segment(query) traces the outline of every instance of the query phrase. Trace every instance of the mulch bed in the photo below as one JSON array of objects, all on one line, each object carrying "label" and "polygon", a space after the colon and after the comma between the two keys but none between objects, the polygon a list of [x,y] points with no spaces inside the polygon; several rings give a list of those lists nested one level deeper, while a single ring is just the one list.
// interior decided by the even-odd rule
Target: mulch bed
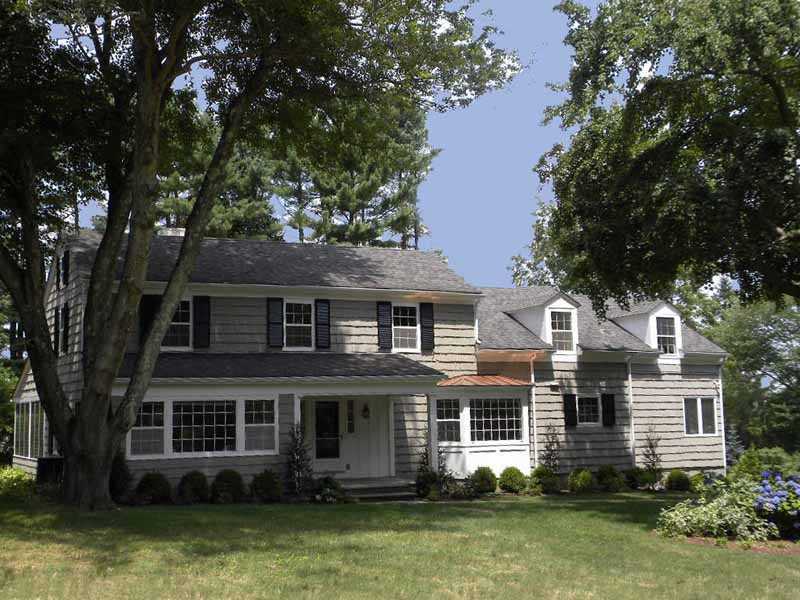
[{"label": "mulch bed", "polygon": [[696,537],[688,537],[684,539],[689,543],[697,545],[715,546],[719,547],[772,555],[793,555],[800,556],[800,543],[781,540],[774,540],[766,542],[751,543],[747,543],[730,540],[720,544],[717,540],[712,538]]}]

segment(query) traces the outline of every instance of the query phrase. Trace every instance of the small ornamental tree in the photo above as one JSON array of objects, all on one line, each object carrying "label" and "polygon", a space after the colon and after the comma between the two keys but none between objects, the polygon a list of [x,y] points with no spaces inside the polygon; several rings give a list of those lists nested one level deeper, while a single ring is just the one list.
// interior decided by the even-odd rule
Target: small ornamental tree
[{"label": "small ornamental tree", "polygon": [[557,473],[559,467],[561,451],[561,442],[556,427],[551,424],[546,427],[543,448],[540,454],[539,463],[547,468],[553,473]]},{"label": "small ornamental tree", "polygon": [[660,479],[661,469],[661,456],[658,449],[661,439],[657,434],[654,427],[651,425],[645,437],[645,443],[643,453],[643,469],[646,475],[646,485],[648,489],[653,489]]},{"label": "small ornamental tree", "polygon": [[289,435],[289,446],[287,452],[287,486],[289,493],[298,496],[305,494],[310,488],[313,482],[313,472],[312,463],[305,440],[305,434],[303,426],[299,425],[295,425],[290,428]]}]

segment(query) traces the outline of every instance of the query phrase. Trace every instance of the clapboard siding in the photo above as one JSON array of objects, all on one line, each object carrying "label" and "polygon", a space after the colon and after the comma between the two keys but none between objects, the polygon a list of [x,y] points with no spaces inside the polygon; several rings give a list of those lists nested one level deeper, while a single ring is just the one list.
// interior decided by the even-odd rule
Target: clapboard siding
[{"label": "clapboard siding", "polygon": [[[642,461],[646,437],[651,429],[659,440],[659,451],[664,469],[676,468],[718,470],[723,468],[723,458],[722,417],[720,409],[718,382],[718,365],[651,365],[635,364],[631,366],[634,394],[634,415],[636,430],[636,453],[638,463]],[[686,436],[684,429],[683,400],[687,397],[712,397],[717,399],[716,408],[717,436]]]},{"label": "clapboard siding", "polygon": [[[535,427],[533,420],[534,411],[530,411],[532,432],[537,436],[538,450],[541,456],[546,430],[551,425],[555,427],[562,445],[559,471],[565,473],[580,467],[595,468],[608,463],[623,470],[632,467],[630,431],[630,419],[626,389],[627,374],[625,365],[610,363],[568,363],[536,362],[534,366],[535,384]],[[565,429],[562,395],[568,393],[598,396],[603,393],[615,394],[616,423],[614,427],[590,426]]]},{"label": "clapboard siding", "polygon": [[289,442],[289,431],[294,422],[294,394],[284,394],[279,396],[279,454],[270,456],[231,456],[217,457],[129,460],[128,464],[134,480],[134,485],[146,472],[158,472],[163,474],[173,487],[173,491],[183,475],[190,471],[197,470],[202,472],[211,480],[222,469],[236,469],[248,484],[253,476],[268,468],[273,470],[282,478],[285,474],[285,457]]},{"label": "clapboard siding", "polygon": [[210,301],[211,315],[210,346],[207,352],[230,352],[257,353],[269,351],[266,341],[266,299],[260,298],[211,297]]},{"label": "clapboard siding", "polygon": [[427,398],[423,396],[400,396],[394,398],[395,473],[400,477],[413,477],[416,473],[420,457],[427,443],[428,425],[428,417]]}]

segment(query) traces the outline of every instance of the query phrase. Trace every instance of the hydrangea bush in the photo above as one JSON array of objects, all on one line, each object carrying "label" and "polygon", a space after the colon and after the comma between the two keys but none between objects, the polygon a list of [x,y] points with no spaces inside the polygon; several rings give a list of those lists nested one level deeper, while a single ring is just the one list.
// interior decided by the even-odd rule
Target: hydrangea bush
[{"label": "hydrangea bush", "polygon": [[761,482],[757,489],[757,495],[754,505],[758,513],[773,523],[779,530],[781,537],[790,538],[800,538],[800,476],[795,475],[784,478],[782,474],[778,472],[764,471],[761,475]]}]

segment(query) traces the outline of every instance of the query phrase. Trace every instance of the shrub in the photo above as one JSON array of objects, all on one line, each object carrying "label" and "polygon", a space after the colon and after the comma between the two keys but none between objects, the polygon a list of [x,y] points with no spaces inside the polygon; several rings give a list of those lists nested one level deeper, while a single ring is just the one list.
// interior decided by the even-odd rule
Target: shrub
[{"label": "shrub", "polygon": [[690,477],[690,488],[691,492],[696,494],[700,494],[704,492],[706,485],[706,481],[704,473],[696,473]]},{"label": "shrub", "polygon": [[169,482],[163,474],[156,472],[150,472],[142,476],[136,488],[136,494],[140,502],[147,504],[162,504],[171,502],[171,488]]},{"label": "shrub", "polygon": [[220,471],[216,476],[211,486],[211,501],[218,504],[239,503],[245,498],[245,486],[242,477],[238,471],[231,469],[226,469]]},{"label": "shrub", "polygon": [[16,501],[21,501],[30,498],[34,492],[35,484],[34,477],[17,467],[4,467],[0,469],[0,499],[4,499]]},{"label": "shrub", "polygon": [[642,487],[643,483],[644,470],[639,467],[634,467],[623,472],[625,481],[628,487],[632,489],[636,490]]},{"label": "shrub", "polygon": [[177,493],[178,498],[181,502],[189,504],[207,502],[209,499],[209,487],[207,478],[204,473],[195,470],[184,474],[178,484]]},{"label": "shrub", "polygon": [[271,469],[266,469],[261,473],[254,476],[251,486],[252,497],[262,502],[276,502],[280,500],[283,492],[283,487],[281,482],[277,475]]},{"label": "shrub", "polygon": [[778,528],[757,513],[756,504],[758,495],[751,481],[745,479],[736,481],[719,481],[709,486],[699,498],[684,501],[662,511],[658,520],[657,530],[664,536],[698,536],[720,538],[732,537],[744,541],[763,541],[778,535]]},{"label": "shrub", "polygon": [[682,469],[672,469],[668,474],[665,481],[665,485],[666,489],[674,491],[689,491],[691,487],[691,482],[688,475]]},{"label": "shrub", "polygon": [[784,478],[780,473],[765,471],[762,475],[761,485],[757,488],[756,510],[763,516],[776,525],[781,536],[787,538],[800,538],[800,476],[791,476]]},{"label": "shrub", "polygon": [[448,484],[446,492],[449,497],[455,500],[468,500],[477,498],[479,495],[471,479],[467,479],[462,481],[454,481]]},{"label": "shrub", "polygon": [[430,490],[426,496],[427,500],[435,502],[440,500],[440,493],[438,489],[434,487],[434,488],[430,489]]},{"label": "shrub", "polygon": [[288,492],[296,496],[302,496],[311,490],[313,485],[313,470],[312,463],[305,439],[305,430],[300,424],[289,429],[289,444],[287,454],[287,476],[286,476]]},{"label": "shrub", "polygon": [[561,441],[559,437],[557,428],[551,424],[546,427],[544,437],[542,450],[539,456],[539,464],[548,468],[552,473],[556,473],[559,467],[561,451]]},{"label": "shrub", "polygon": [[527,479],[523,473],[517,468],[512,466],[503,470],[499,479],[499,486],[504,492],[518,494],[525,490],[527,483]]},{"label": "shrub", "polygon": [[342,485],[331,476],[325,476],[316,481],[315,488],[315,493],[314,497],[317,502],[333,504],[340,502],[345,498],[345,493]]},{"label": "shrub", "polygon": [[580,468],[582,469],[576,469],[571,472],[568,479],[568,488],[570,492],[577,493],[583,493],[590,492],[595,486],[595,480],[590,470]]},{"label": "shrub", "polygon": [[530,487],[534,489],[538,487],[545,494],[557,494],[560,490],[560,480],[557,474],[545,465],[538,465],[533,471],[530,478]]},{"label": "shrub", "polygon": [[495,492],[497,487],[497,479],[490,467],[480,467],[474,471],[470,477],[477,494],[481,495]]},{"label": "shrub", "polygon": [[661,456],[658,449],[661,439],[656,433],[655,428],[651,425],[645,437],[645,444],[643,452],[643,462],[644,470],[647,475],[643,478],[642,483],[645,487],[652,490],[661,479]]},{"label": "shrub", "polygon": [[428,469],[423,470],[421,469],[417,471],[416,486],[416,492],[419,497],[427,497],[431,490],[437,487],[438,481],[438,476],[435,471]]},{"label": "shrub", "polygon": [[597,479],[597,483],[600,489],[607,492],[618,492],[625,488],[625,480],[623,477],[615,467],[611,465],[603,465],[598,469],[596,477]]},{"label": "shrub", "polygon": [[132,476],[123,452],[117,452],[114,457],[112,463],[109,481],[109,490],[112,500],[116,503],[123,503],[127,498],[129,493],[132,480]]},{"label": "shrub", "polygon": [[733,479],[747,478],[753,481],[759,481],[763,472],[767,471],[788,474],[795,473],[800,470],[794,457],[781,448],[750,448],[743,453],[736,464],[729,472],[729,477]]}]

